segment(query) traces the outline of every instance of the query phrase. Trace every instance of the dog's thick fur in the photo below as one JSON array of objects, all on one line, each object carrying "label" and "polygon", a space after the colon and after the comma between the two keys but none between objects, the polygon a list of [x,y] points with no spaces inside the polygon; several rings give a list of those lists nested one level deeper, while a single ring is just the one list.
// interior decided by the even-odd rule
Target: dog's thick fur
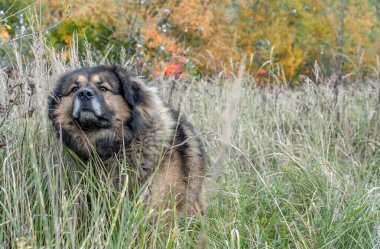
[{"label": "dog's thick fur", "polygon": [[125,179],[124,170],[120,170],[121,160],[125,160],[128,167],[129,190],[132,194],[134,186],[140,187],[149,181],[148,192],[148,203],[163,203],[167,196],[174,196],[175,205],[180,215],[193,215],[203,212],[202,184],[205,173],[205,163],[204,154],[201,143],[194,130],[193,126],[176,112],[163,104],[153,89],[146,86],[143,82],[131,76],[130,72],[118,66],[98,66],[78,69],[67,73],[60,78],[53,92],[49,98],[49,116],[58,135],[62,139],[63,143],[73,151],[84,161],[100,158],[103,165],[116,181]]}]

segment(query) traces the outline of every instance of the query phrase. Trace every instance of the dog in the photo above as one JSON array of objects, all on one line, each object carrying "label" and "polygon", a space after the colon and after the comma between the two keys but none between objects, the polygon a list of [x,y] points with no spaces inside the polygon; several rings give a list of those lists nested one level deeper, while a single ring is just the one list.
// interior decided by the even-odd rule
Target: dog
[{"label": "dog", "polygon": [[[118,66],[99,65],[101,66],[80,68],[69,72],[60,77],[54,89],[48,99],[48,114],[58,138],[83,161],[100,160],[105,170],[115,181],[124,183],[128,176],[128,190],[132,196],[136,189],[148,184],[145,201],[146,203],[163,205],[168,196],[173,196],[170,206],[175,207],[179,216],[192,216],[204,213],[204,204],[202,187],[205,174],[205,154],[200,139],[197,135],[192,124],[177,112],[163,103],[156,93],[154,88],[147,87],[144,82],[136,77],[128,70]],[[121,160],[128,168],[127,173],[121,169]]]}]

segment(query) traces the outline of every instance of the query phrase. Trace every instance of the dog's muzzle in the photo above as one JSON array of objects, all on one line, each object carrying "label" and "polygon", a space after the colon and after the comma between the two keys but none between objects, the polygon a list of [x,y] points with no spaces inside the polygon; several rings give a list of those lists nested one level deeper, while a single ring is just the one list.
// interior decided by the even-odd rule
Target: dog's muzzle
[{"label": "dog's muzzle", "polygon": [[72,114],[73,118],[76,120],[80,127],[84,129],[88,129],[105,128],[110,126],[112,121],[107,117],[107,113],[104,109],[103,105],[97,95],[91,88],[86,87],[79,90],[76,95],[74,99]]}]

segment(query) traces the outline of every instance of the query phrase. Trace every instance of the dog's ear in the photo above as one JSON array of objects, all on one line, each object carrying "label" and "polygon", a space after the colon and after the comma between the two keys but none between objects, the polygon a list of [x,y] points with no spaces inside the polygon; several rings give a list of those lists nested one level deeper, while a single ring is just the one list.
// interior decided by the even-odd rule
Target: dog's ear
[{"label": "dog's ear", "polygon": [[113,65],[112,70],[119,80],[120,84],[120,89],[121,93],[129,107],[132,108],[144,102],[144,85],[135,78],[133,76],[128,70],[120,67],[114,66]]},{"label": "dog's ear", "polygon": [[120,83],[120,94],[121,94],[131,110],[131,116],[125,125],[128,129],[128,132],[125,133],[126,140],[129,141],[133,139],[139,135],[148,125],[147,116],[142,113],[140,107],[144,106],[149,94],[144,84],[137,79],[133,77],[131,73],[127,70],[120,67],[114,66],[111,69],[118,79]]}]

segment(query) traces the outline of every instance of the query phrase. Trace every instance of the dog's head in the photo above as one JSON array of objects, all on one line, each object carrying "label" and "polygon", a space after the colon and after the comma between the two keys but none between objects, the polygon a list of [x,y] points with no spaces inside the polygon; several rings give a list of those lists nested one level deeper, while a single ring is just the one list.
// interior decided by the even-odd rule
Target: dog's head
[{"label": "dog's head", "polygon": [[57,131],[62,131],[66,136],[75,137],[85,134],[90,137],[96,137],[98,140],[101,136],[108,139],[112,136],[120,137],[122,132],[124,138],[132,139],[136,136],[144,129],[148,123],[147,119],[153,114],[152,108],[157,104],[158,99],[153,91],[131,75],[127,70],[116,66],[95,66],[97,67],[84,68],[78,69],[65,74],[59,80],[49,99],[49,117]]}]

